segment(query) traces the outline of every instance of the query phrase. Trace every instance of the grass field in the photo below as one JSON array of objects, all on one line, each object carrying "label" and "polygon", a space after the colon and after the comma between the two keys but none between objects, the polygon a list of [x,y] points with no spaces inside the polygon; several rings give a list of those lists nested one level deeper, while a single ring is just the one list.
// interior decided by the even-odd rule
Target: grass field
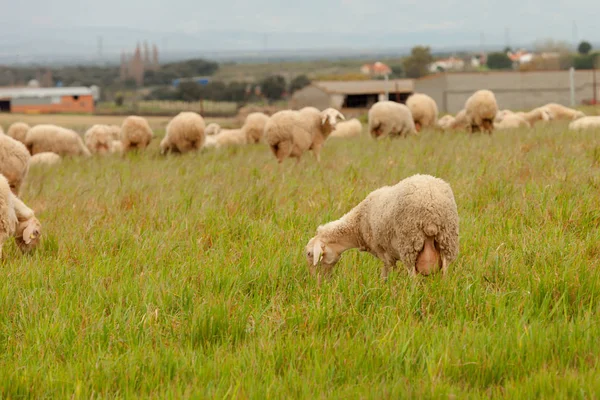
[{"label": "grass field", "polygon": [[[44,226],[44,242],[34,255],[22,256],[13,242],[8,243],[0,270],[0,398],[116,398],[437,398],[600,398],[600,132],[570,133],[562,124],[528,131],[498,132],[491,137],[432,133],[394,142],[330,141],[324,149],[320,166],[308,155],[299,166],[291,162],[279,167],[267,149],[260,146],[165,158],[157,156],[157,139],[147,153],[119,158],[66,160],[53,170],[32,169],[22,198],[35,209]],[[410,279],[401,265],[385,284],[379,280],[381,263],[368,254],[351,251],[344,255],[331,280],[319,285],[308,274],[302,250],[318,225],[340,217],[373,190],[416,173],[429,173],[447,180],[453,188],[459,209],[461,238],[459,257],[446,277]]]}]

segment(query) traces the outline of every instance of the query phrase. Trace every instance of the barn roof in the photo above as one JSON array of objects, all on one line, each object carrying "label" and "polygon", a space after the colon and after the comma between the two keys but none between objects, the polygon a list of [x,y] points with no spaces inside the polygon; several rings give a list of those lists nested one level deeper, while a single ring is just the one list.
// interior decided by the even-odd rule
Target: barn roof
[{"label": "barn roof", "polygon": [[0,89],[0,98],[23,98],[38,97],[61,96],[70,96],[93,95],[92,89],[87,87],[69,87],[47,88],[17,87],[5,87]]},{"label": "barn roof", "polygon": [[395,93],[409,93],[414,91],[414,81],[410,79],[388,80],[390,81],[380,80],[348,81],[317,81],[313,82],[313,85],[330,94],[360,95],[363,94],[382,94],[386,92]]}]

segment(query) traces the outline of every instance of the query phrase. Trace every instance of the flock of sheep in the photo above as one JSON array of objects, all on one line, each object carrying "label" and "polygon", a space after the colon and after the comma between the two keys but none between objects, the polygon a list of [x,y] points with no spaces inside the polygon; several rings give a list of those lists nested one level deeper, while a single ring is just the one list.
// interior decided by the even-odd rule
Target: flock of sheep
[{"label": "flock of sheep", "polygon": [[[444,274],[458,253],[458,213],[451,187],[443,180],[426,175],[416,175],[400,182],[396,185],[375,190],[363,201],[340,219],[319,227],[305,249],[310,272],[328,275],[344,251],[354,248],[371,253],[384,262],[382,277],[386,278],[397,261],[402,261],[413,275],[429,275],[440,270]],[[72,130],[53,125],[39,125],[31,127],[23,123],[12,124],[5,135],[0,128],[0,259],[4,242],[13,235],[22,251],[29,251],[40,243],[41,225],[34,213],[17,196],[31,165],[59,163],[63,156],[90,156],[94,154],[119,154],[146,149],[154,137],[152,130],[146,119],[136,116],[126,117],[121,126],[95,125],[88,129],[83,138]],[[347,121],[337,109],[329,108],[322,111],[311,106],[298,110],[283,110],[269,116],[262,113],[249,113],[240,129],[222,129],[216,124],[205,125],[203,117],[193,112],[181,112],[168,123],[165,135],[159,145],[161,154],[191,152],[206,148],[262,143],[267,144],[280,164],[287,158],[300,159],[305,152],[312,151],[319,162],[321,149],[330,137],[350,138],[362,135],[363,127],[357,118]],[[582,112],[552,103],[525,113],[499,110],[494,93],[487,90],[476,91],[466,102],[464,109],[455,116],[438,117],[438,107],[432,98],[424,94],[415,94],[408,98],[406,105],[388,101],[377,102],[368,112],[368,131],[373,138],[412,136],[424,129],[481,131],[490,133],[495,130],[533,126],[537,121],[572,120],[571,130],[600,127],[600,117],[586,117]]]}]

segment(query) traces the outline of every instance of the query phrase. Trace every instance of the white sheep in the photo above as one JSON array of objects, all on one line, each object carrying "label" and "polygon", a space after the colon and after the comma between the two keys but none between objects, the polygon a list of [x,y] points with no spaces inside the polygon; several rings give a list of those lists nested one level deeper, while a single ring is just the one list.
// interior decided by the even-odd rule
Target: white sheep
[{"label": "white sheep", "polygon": [[243,133],[246,138],[246,142],[250,144],[255,144],[261,142],[263,138],[264,134],[264,130],[267,123],[269,119],[269,116],[259,112],[255,113],[252,113],[247,116],[242,129]]},{"label": "white sheep", "polygon": [[31,168],[35,166],[41,166],[39,165],[48,166],[59,164],[62,160],[58,154],[50,152],[41,152],[43,153],[38,153],[32,156],[29,161],[29,167]]},{"label": "white sheep", "polygon": [[479,90],[472,95],[465,103],[465,107],[467,122],[467,128],[472,132],[476,132],[483,131],[491,134],[494,128],[493,122],[498,112],[498,105],[494,93],[488,90]]},{"label": "white sheep", "polygon": [[553,119],[553,115],[550,110],[544,107],[540,107],[528,112],[518,112],[513,114],[524,119],[530,126],[534,126],[537,122],[544,121],[549,121]]},{"label": "white sheep", "polygon": [[401,181],[396,185],[383,187],[372,192],[360,203],[340,219],[326,224],[319,227],[315,236],[309,241],[305,251],[308,264],[312,273],[321,272],[327,275],[339,260],[342,253],[349,249],[356,248],[370,253],[383,261],[384,265],[381,275],[384,280],[398,261],[402,261],[413,276],[418,274],[429,275],[440,269],[445,276],[448,266],[457,256],[459,241],[459,221],[457,208],[451,187],[443,180],[427,175],[415,175]]},{"label": "white sheep", "polygon": [[25,144],[26,135],[30,128],[28,124],[21,122],[16,122],[11,124],[6,134],[16,140],[24,144]]},{"label": "white sheep", "polygon": [[329,108],[321,112],[313,108],[306,108],[299,111],[286,110],[275,113],[269,120],[265,127],[265,138],[275,156],[280,164],[284,159],[289,157],[296,158],[298,162],[305,151],[312,150],[319,162],[321,148],[329,135],[335,128],[339,120],[344,120],[344,116],[337,110]]},{"label": "white sheep", "polygon": [[0,174],[0,260],[2,257],[2,248],[7,239],[13,236],[22,252],[26,252],[31,250],[39,244],[41,235],[41,225],[35,216],[33,211],[24,204],[11,190],[9,183],[5,177]]},{"label": "white sheep", "polygon": [[121,126],[117,125],[108,125],[109,130],[111,135],[112,140],[116,141],[116,140],[120,141],[121,139]]},{"label": "white sheep", "polygon": [[600,116],[586,116],[573,121],[569,125],[569,129],[576,131],[596,129],[600,129]]},{"label": "white sheep", "polygon": [[198,150],[202,148],[205,140],[205,123],[203,117],[194,112],[181,112],[170,121],[166,128],[166,134],[160,144],[161,152],[163,154],[171,152],[185,153]]},{"label": "white sheep", "polygon": [[219,124],[215,123],[210,123],[205,129],[205,136],[209,136],[216,135],[220,132],[221,128]]},{"label": "white sheep", "polygon": [[410,109],[415,125],[417,132],[419,132],[424,128],[433,128],[436,124],[438,116],[438,108],[434,99],[425,94],[419,93],[415,93],[408,98],[405,105]]},{"label": "white sheep", "polygon": [[0,173],[6,178],[11,189],[14,194],[18,195],[22,184],[28,172],[28,163],[30,158],[30,154],[24,144],[0,132]]},{"label": "white sheep", "polygon": [[144,150],[149,145],[153,138],[153,131],[145,118],[137,116],[130,116],[125,119],[121,127],[121,140],[123,144],[123,149],[125,153],[136,149]]},{"label": "white sheep", "polygon": [[113,131],[111,127],[107,125],[96,124],[89,128],[86,132],[84,136],[85,143],[91,153],[103,155],[114,153],[113,144],[115,141],[113,138]]},{"label": "white sheep", "polygon": [[88,157],[91,155],[79,134],[71,130],[54,125],[36,125],[29,130],[26,137],[25,143],[29,151],[33,155],[43,152],[53,152],[62,156],[84,156]]},{"label": "white sheep", "polygon": [[583,112],[555,103],[549,103],[542,107],[548,110],[551,114],[553,120],[574,120],[587,116]]},{"label": "white sheep", "polygon": [[416,134],[416,129],[410,109],[406,105],[390,101],[381,101],[373,105],[369,111],[368,118],[369,131],[372,137],[377,138],[388,136],[391,137],[401,137]]},{"label": "white sheep", "polygon": [[361,123],[358,119],[354,118],[347,121],[343,121],[337,124],[335,130],[330,134],[329,138],[353,138],[360,137],[364,128]]},{"label": "white sheep", "polygon": [[[219,148],[229,146],[236,146],[248,144],[246,133],[241,129],[223,129],[216,135],[212,136],[214,139],[214,147]],[[213,144],[211,143],[209,147]]]},{"label": "white sheep", "polygon": [[455,117],[451,115],[446,115],[437,120],[437,127],[443,130],[444,131],[450,130],[455,120]]},{"label": "white sheep", "polygon": [[531,126],[529,122],[525,120],[522,116],[515,114],[507,114],[502,117],[504,118],[494,122],[494,129],[501,130],[513,129],[524,128],[530,128]]}]

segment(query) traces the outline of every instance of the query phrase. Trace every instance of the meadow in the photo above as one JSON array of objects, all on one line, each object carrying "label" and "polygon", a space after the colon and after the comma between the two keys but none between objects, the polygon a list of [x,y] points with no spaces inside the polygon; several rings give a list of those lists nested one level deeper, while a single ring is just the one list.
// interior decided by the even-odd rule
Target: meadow
[{"label": "meadow", "polygon": [[[309,153],[298,166],[292,161],[279,166],[267,148],[260,145],[160,158],[157,139],[146,153],[117,157],[65,160],[56,168],[31,170],[21,196],[43,222],[44,241],[34,254],[22,256],[13,242],[8,242],[0,268],[0,398],[376,398],[599,398],[600,385],[600,131],[573,133],[560,123],[525,130],[496,132],[493,136],[426,132],[415,138],[376,142],[368,138],[328,141],[318,165]],[[340,217],[373,190],[417,173],[428,173],[447,180],[454,190],[460,217],[460,254],[446,276],[411,279],[401,264],[385,283],[379,279],[381,262],[367,253],[345,252],[331,279],[319,285],[309,274],[302,250],[319,225]]]}]

